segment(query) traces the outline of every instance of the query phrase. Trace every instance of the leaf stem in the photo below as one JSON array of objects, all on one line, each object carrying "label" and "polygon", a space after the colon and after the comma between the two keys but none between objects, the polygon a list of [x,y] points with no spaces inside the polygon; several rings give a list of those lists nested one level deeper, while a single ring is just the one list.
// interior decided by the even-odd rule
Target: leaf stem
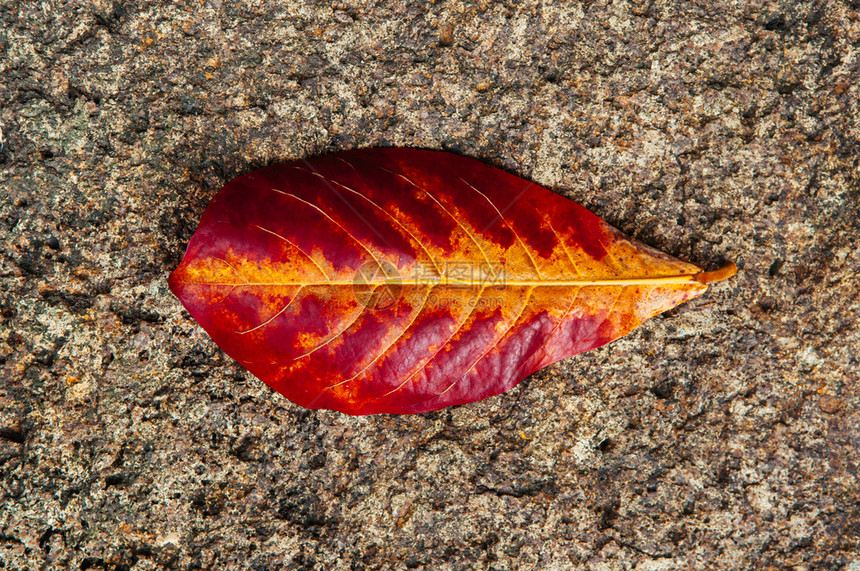
[{"label": "leaf stem", "polygon": [[718,269],[713,271],[700,272],[695,278],[698,281],[703,284],[708,284],[721,281],[735,276],[737,272],[737,266],[732,262],[728,262]]}]

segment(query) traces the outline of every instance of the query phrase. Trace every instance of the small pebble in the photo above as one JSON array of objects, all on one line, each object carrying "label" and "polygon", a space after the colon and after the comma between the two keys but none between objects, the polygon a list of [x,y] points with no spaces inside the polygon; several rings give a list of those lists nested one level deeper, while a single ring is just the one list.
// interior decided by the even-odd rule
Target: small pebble
[{"label": "small pebble", "polygon": [[825,395],[820,396],[818,400],[818,407],[824,412],[828,414],[833,414],[839,411],[842,406],[842,400],[832,395]]},{"label": "small pebble", "polygon": [[52,249],[56,251],[60,250],[60,243],[58,239],[54,236],[50,236],[47,241],[46,244]]}]

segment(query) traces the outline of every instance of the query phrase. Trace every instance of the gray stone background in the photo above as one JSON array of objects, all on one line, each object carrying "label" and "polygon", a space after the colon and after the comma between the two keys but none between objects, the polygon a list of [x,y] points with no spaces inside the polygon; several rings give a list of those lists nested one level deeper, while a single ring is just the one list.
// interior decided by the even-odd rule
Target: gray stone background
[{"label": "gray stone background", "polygon": [[[0,562],[8,569],[284,568],[289,569],[859,569],[858,406],[860,179],[860,21],[858,0],[741,2],[670,0],[570,2],[230,1],[145,2],[0,0],[0,371]],[[268,389],[220,352],[165,287],[207,202],[228,179],[272,162],[375,144],[442,148],[478,158],[561,192],[641,241],[712,270],[726,258],[738,262],[739,275],[608,346],[547,368],[507,394],[474,404],[417,416],[354,418],[331,412],[302,410]]]}]

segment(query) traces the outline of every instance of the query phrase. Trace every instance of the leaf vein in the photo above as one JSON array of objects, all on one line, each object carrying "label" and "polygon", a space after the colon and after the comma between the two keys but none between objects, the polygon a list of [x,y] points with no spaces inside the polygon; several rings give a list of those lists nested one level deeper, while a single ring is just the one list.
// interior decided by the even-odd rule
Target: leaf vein
[{"label": "leaf vein", "polygon": [[435,258],[431,255],[429,251],[420,239],[416,236],[405,226],[374,201],[365,195],[334,179],[327,179],[335,184],[359,196],[367,201],[379,210],[399,226],[419,245],[433,265],[438,275],[443,275]]},{"label": "leaf vein", "polygon": [[486,351],[472,363],[466,371],[456,379],[443,391],[439,394],[437,398],[442,396],[457,384],[461,380],[466,377],[479,362],[491,351],[498,346],[498,344],[503,339],[519,320],[524,313],[528,305],[534,291],[535,287],[530,287],[527,293],[526,298],[519,312],[510,323],[503,333],[492,341]]},{"label": "leaf vein", "polygon": [[[360,308],[352,320],[345,326],[324,342],[305,353],[294,358],[294,362],[311,354],[325,346],[339,337],[357,321],[365,312],[366,306],[360,304]],[[375,291],[384,284],[377,284],[371,289],[370,293],[371,297]]]},{"label": "leaf vein", "polygon": [[237,268],[235,268],[232,264],[226,260],[217,256],[213,256],[213,260],[214,259],[223,263],[230,267],[234,271],[238,277],[242,279],[244,283],[251,283]]},{"label": "leaf vein", "polygon": [[551,230],[556,237],[564,252],[568,260],[573,268],[578,277],[583,277],[583,275],[574,261],[571,255],[568,250],[564,241],[560,235],[556,232],[550,221],[548,217],[545,219]]},{"label": "leaf vein", "polygon": [[514,235],[534,267],[539,279],[544,279],[540,271],[532,254],[511,224],[507,220],[488,196],[479,190],[474,186],[461,177],[457,176],[458,179],[487,200],[487,201],[497,213],[499,217]]},{"label": "leaf vein", "polygon": [[387,275],[381,262],[373,252],[353,235],[343,226],[318,206],[291,193],[274,188],[271,188],[272,191],[295,199],[310,206],[318,211],[350,237],[355,242],[370,255],[377,264],[384,275]]},{"label": "leaf vein", "polygon": [[286,242],[294,247],[311,261],[327,280],[331,279],[323,269],[310,255],[297,245],[283,236],[271,230],[266,228],[259,225],[254,224],[254,226],[265,232],[269,233]]},{"label": "leaf vein", "polygon": [[387,352],[399,341],[403,338],[403,337],[416,322],[420,314],[426,307],[432,291],[437,286],[432,286],[427,289],[427,292],[418,310],[414,313],[414,317],[410,321],[390,344],[376,356],[373,360],[351,377],[338,384],[342,384],[353,380],[363,373],[374,364],[377,360],[386,355]]},{"label": "leaf vein", "polygon": [[406,176],[400,173],[397,173],[380,165],[376,165],[381,169],[391,174],[401,178],[419,190],[423,192],[437,204],[444,211],[446,215],[458,225],[476,245],[487,263],[490,270],[494,278],[498,277],[485,251],[477,239],[436,197],[427,190],[418,185]]},{"label": "leaf vein", "polygon": [[298,296],[301,291],[306,286],[299,286],[299,287],[285,306],[275,314],[271,317],[257,326],[247,330],[241,331],[235,331],[233,332],[239,335],[244,335],[260,329],[270,323],[275,319],[282,314],[291,306],[293,302]]},{"label": "leaf vein", "polygon": [[417,374],[426,368],[426,367],[443,349],[449,345],[451,339],[461,331],[463,327],[480,305],[480,301],[487,286],[482,286],[475,301],[475,305],[462,321],[458,324],[455,330],[449,335],[444,343],[409,375],[404,380],[400,385],[381,396],[386,397],[400,389]]}]

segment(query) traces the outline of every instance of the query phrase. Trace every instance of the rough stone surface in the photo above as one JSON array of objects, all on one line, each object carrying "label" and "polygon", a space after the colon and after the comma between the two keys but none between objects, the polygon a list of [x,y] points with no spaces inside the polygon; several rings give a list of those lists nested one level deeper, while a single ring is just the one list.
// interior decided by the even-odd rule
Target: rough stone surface
[{"label": "rough stone surface", "polygon": [[[125,1],[0,0],[0,476],[0,562],[8,569],[282,568],[287,569],[860,569],[858,356],[860,197],[860,5],[855,1],[809,1],[381,2],[293,0]],[[362,146],[393,144],[453,150],[509,170],[570,196],[634,238],[710,269],[732,258],[741,274],[609,346],[550,367],[509,393],[480,403],[418,416],[361,418],[302,410],[277,395],[222,354],[168,292],[166,282],[209,199],[228,179],[271,162]]]}]

